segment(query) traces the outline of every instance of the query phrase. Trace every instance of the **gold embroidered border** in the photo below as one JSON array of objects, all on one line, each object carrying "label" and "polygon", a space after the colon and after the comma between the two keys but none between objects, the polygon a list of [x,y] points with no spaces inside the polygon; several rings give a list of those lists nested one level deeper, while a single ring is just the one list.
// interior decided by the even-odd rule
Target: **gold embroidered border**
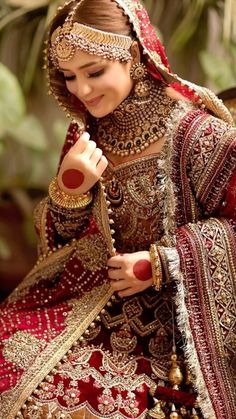
[{"label": "gold embroidered border", "polygon": [[151,59],[158,70],[163,76],[166,81],[171,84],[176,82],[185,86],[186,86],[199,95],[203,103],[211,112],[231,125],[234,125],[234,121],[231,114],[224,104],[210,89],[194,84],[187,80],[184,80],[176,74],[173,73],[162,63],[161,58],[158,52],[149,48],[146,45],[148,38],[144,33],[143,37],[141,29],[140,20],[137,15],[135,11],[142,11],[143,9],[142,5],[137,2],[133,0],[115,0],[118,5],[123,9],[124,13],[128,16],[129,20],[133,27],[138,39],[143,47],[144,51]]},{"label": "gold embroidered border", "polygon": [[10,295],[8,298],[8,302],[13,302],[24,296],[28,291],[31,286],[40,282],[42,274],[47,275],[52,275],[56,273],[62,268],[64,264],[69,258],[71,254],[76,248],[76,241],[74,241],[69,245],[67,245],[60,249],[58,249],[47,257],[37,263],[26,277]]},{"label": "gold embroidered border", "polygon": [[109,253],[111,256],[115,254],[111,232],[108,213],[109,211],[107,204],[106,199],[103,188],[102,182],[99,183],[98,198],[94,204],[94,209],[93,213],[98,226],[103,233],[104,235]]},{"label": "gold embroidered border", "polygon": [[[196,258],[196,263],[198,267],[198,278],[201,278],[201,284],[199,284],[199,296],[196,292],[194,295],[195,299],[201,295],[202,301],[198,301],[199,308],[198,310],[199,318],[202,318],[203,311],[205,314],[205,325],[210,330],[206,331],[214,342],[210,351],[210,355],[215,361],[211,360],[211,364],[207,363],[207,355],[201,361],[204,368],[208,375],[214,375],[217,382],[217,389],[214,396],[217,400],[216,392],[221,388],[221,397],[226,399],[223,410],[226,418],[233,417],[235,410],[232,377],[230,379],[230,373],[226,354],[224,348],[224,342],[225,338],[220,327],[219,320],[216,309],[216,303],[213,297],[213,278],[212,274],[209,275],[210,260],[209,251],[206,256],[206,251],[204,242],[204,233],[202,230],[202,226],[206,228],[208,232],[212,232],[218,235],[222,238],[221,243],[224,247],[224,256],[221,262],[227,266],[227,277],[232,287],[236,277],[236,271],[234,265],[235,262],[232,255],[232,248],[229,242],[228,235],[225,224],[219,220],[213,218],[204,223],[192,224],[188,227],[191,232],[190,239],[194,236],[194,241],[197,253]],[[197,334],[196,341],[202,349],[201,354],[205,351],[208,355],[207,348],[203,349],[201,339]],[[209,379],[208,384],[213,392],[213,381]],[[219,266],[221,254],[219,255],[216,261]],[[212,366],[218,363],[211,373]],[[221,378],[218,377],[218,371],[221,375]],[[197,314],[195,310],[193,317]],[[202,332],[198,329],[200,336]],[[215,251],[218,249],[215,244]],[[193,294],[192,287],[190,292]],[[208,236],[214,239],[214,236]],[[214,332],[210,331],[214,328]]]},{"label": "gold embroidered border", "polygon": [[67,329],[50,344],[38,357],[32,367],[28,369],[21,379],[18,385],[2,397],[2,406],[0,416],[1,419],[12,419],[18,412],[26,400],[49,373],[68,351],[71,347],[83,334],[112,296],[113,292],[109,284],[105,284],[97,288],[80,300],[80,318],[72,322],[72,327]]}]

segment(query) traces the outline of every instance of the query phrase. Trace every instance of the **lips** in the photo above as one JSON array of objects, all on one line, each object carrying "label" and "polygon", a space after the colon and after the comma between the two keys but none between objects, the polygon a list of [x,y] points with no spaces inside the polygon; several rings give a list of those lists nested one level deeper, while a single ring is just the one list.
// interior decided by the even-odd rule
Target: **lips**
[{"label": "lips", "polygon": [[85,101],[85,105],[88,106],[95,106],[99,103],[103,96],[104,95],[100,95],[100,96],[94,98],[88,101]]}]

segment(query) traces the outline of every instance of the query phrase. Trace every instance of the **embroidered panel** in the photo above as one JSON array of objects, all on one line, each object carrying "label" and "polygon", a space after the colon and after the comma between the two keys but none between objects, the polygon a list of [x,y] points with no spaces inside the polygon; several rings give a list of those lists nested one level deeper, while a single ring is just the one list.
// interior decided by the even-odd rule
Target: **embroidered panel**
[{"label": "embroidered panel", "polygon": [[163,233],[163,207],[162,203],[164,198],[158,178],[158,156],[151,156],[138,159],[121,165],[114,169],[109,167],[104,175],[104,183],[106,186],[106,192],[111,203],[111,208],[113,212],[112,217],[114,220],[114,228],[116,232],[114,236],[119,247],[119,251],[132,252],[140,250],[148,249],[151,243],[157,240]]},{"label": "embroidered panel", "polygon": [[212,214],[214,210],[218,207],[223,197],[225,189],[236,167],[236,142],[234,141],[236,134],[236,130],[230,127],[225,123],[209,115],[197,128],[192,138],[194,140],[189,160],[190,174],[191,184],[198,200],[204,207],[204,214]]},{"label": "embroidered panel", "polygon": [[235,416],[235,365],[235,336],[236,311],[234,302],[236,271],[235,273],[236,258],[235,249],[236,245],[232,230],[227,222],[221,222],[215,219],[211,219],[204,223],[191,224],[179,230],[179,245],[181,249],[183,270],[185,274],[187,293],[187,306],[195,343],[205,381],[214,406],[216,414],[225,419]]}]

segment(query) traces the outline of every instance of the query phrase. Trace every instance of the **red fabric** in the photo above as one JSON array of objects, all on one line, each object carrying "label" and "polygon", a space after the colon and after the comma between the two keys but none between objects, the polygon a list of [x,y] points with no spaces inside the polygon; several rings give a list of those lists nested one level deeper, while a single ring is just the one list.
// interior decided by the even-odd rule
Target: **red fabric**
[{"label": "red fabric", "polygon": [[[84,269],[76,256],[72,256],[65,265],[63,270],[50,278],[42,278],[31,287],[30,291],[14,302],[7,302],[2,307],[1,321],[2,325],[1,343],[19,330],[29,332],[47,345],[66,329],[66,320],[71,311],[71,307],[67,302],[74,297],[77,301],[83,293],[83,287],[88,293],[93,287],[96,279],[98,284],[107,280],[107,270],[100,270],[96,275],[87,270],[84,277]],[[133,1],[138,4],[137,15],[140,20],[140,25],[143,45],[151,51],[156,51],[161,58],[163,64],[169,69],[169,65],[163,47],[149,21],[147,13],[136,0]],[[1,374],[0,387],[1,391],[13,388],[20,380],[23,370],[13,368],[13,364],[5,359],[2,352],[0,358]],[[168,388],[158,387],[156,395],[161,399],[193,406],[196,396]],[[227,189],[225,200],[227,204],[233,197],[233,203],[222,207],[222,214],[235,214],[235,187],[236,175],[234,175]],[[63,150],[62,158],[76,142],[78,138],[77,132],[78,124],[71,124]],[[47,219],[49,246],[51,250],[58,243],[52,218],[49,213]],[[85,381],[80,390],[76,390],[76,397],[82,397],[87,391],[94,400],[94,408],[96,405],[99,388],[96,394],[91,384]],[[150,366],[141,356],[136,373],[151,375]],[[95,234],[99,231],[93,218],[91,216],[89,226],[84,235]],[[101,363],[101,356],[98,349],[91,358],[91,366],[97,368]],[[148,62],[148,68],[153,77],[160,78],[160,74],[152,62]],[[191,93],[178,84],[175,89],[187,96]],[[141,412],[147,405],[147,401],[142,395],[139,408]],[[55,382],[48,384],[53,386],[60,378],[55,374]],[[68,386],[66,392],[75,391]],[[60,398],[60,404],[65,402]],[[43,345],[38,353],[44,349]],[[91,387],[95,393],[91,394]]]},{"label": "red fabric", "polygon": [[220,215],[226,217],[236,220],[236,172],[235,172],[232,177],[227,187],[220,209]]},{"label": "red fabric", "polygon": [[192,393],[188,393],[170,388],[161,386],[156,388],[155,397],[159,399],[167,402],[171,402],[177,405],[177,404],[181,404],[187,407],[194,407],[194,405],[196,401],[196,395]]}]

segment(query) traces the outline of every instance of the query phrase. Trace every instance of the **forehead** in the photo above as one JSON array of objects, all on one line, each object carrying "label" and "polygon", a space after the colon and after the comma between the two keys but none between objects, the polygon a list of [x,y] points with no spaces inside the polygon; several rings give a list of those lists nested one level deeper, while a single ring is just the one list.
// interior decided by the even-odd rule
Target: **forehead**
[{"label": "forehead", "polygon": [[80,69],[80,68],[92,66],[98,64],[102,64],[107,62],[110,61],[106,59],[96,55],[89,54],[86,52],[77,49],[74,55],[70,60],[66,61],[58,61],[59,68],[63,70],[67,70]]}]

